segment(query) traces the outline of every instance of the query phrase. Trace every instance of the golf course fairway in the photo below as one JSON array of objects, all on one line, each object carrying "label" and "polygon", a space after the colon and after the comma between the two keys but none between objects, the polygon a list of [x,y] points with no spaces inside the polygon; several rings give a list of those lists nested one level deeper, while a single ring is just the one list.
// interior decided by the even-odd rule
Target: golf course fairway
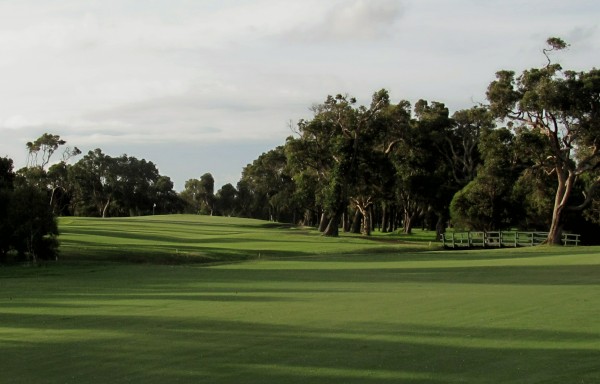
[{"label": "golf course fairway", "polygon": [[381,241],[348,236],[327,240],[313,231],[238,219],[170,216],[126,219],[61,219],[61,260],[37,266],[18,265],[0,266],[0,383],[504,383],[600,383],[600,247],[546,247],[460,251],[443,251],[424,242],[397,240],[381,236]]}]

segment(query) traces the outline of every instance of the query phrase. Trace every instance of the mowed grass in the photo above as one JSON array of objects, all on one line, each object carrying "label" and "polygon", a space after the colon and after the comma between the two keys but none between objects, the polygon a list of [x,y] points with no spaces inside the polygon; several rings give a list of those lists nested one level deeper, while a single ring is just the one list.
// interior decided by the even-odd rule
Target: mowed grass
[{"label": "mowed grass", "polygon": [[[96,218],[64,218],[60,220],[61,242],[61,258],[65,260],[124,261],[164,263],[211,263],[224,261],[247,260],[272,257],[281,258],[296,256],[331,254],[388,252],[396,250],[421,249],[427,245],[418,235],[401,239],[390,236],[377,236],[370,238],[346,235],[339,238],[329,238],[320,236],[313,228],[298,228],[288,225],[257,220],[193,215],[168,215],[147,217],[102,219]],[[434,238],[429,232],[430,241]]]},{"label": "mowed grass", "polygon": [[[386,383],[600,383],[600,247],[448,251],[430,250],[426,241],[421,248],[401,242],[364,240],[358,238],[324,239],[311,232],[291,234],[289,228],[269,228],[267,223],[220,219],[222,237],[249,239],[220,245],[218,231],[210,236],[211,219],[184,216],[114,220],[114,231],[121,236],[105,237],[93,233],[93,224],[83,233],[75,229],[77,222],[61,223],[67,244],[71,244],[62,261],[40,267],[0,267],[0,382],[16,383]],[[133,245],[137,228],[153,229],[152,220],[179,220],[197,225],[197,236],[190,227],[182,236],[188,252],[208,255],[215,260],[230,250],[238,252],[235,259],[246,258],[245,262],[209,264],[114,263],[96,260],[116,260],[117,251],[99,252],[103,247],[121,247],[128,257],[144,249],[144,243]],[[147,234],[149,241],[166,249],[149,255],[160,258],[176,241],[178,229],[167,233]],[[95,225],[99,232],[111,232],[109,222]],[[269,258],[252,257],[258,249],[246,248],[253,243]],[[83,259],[88,250],[94,263],[71,262]],[[87,247],[75,252],[77,238]],[[207,252],[194,243],[207,245]],[[297,243],[284,245],[298,236]],[[168,222],[158,224],[169,230]]]}]

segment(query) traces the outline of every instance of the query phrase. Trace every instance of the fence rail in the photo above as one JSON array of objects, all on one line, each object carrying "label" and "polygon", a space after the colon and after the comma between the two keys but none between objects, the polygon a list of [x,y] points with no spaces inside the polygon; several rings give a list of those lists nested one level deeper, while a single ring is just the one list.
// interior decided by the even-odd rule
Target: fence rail
[{"label": "fence rail", "polygon": [[[534,246],[542,244],[547,238],[548,232],[530,232],[508,231],[466,231],[464,232],[449,232],[442,235],[443,246],[447,248],[465,248],[478,247],[489,248]],[[580,242],[580,234],[563,234],[561,240],[563,245],[570,246],[578,246]]]}]

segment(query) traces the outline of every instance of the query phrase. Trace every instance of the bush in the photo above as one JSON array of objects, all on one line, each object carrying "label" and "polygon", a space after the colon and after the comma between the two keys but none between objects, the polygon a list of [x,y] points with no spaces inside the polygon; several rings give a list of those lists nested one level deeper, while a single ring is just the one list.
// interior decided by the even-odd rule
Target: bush
[{"label": "bush", "polygon": [[9,243],[5,250],[11,249],[16,251],[20,258],[25,258],[35,263],[39,260],[55,259],[57,255],[58,243],[57,239],[58,231],[56,219],[48,202],[47,193],[29,185],[24,185],[16,188],[9,194],[9,202],[7,219],[5,225],[8,235]]}]

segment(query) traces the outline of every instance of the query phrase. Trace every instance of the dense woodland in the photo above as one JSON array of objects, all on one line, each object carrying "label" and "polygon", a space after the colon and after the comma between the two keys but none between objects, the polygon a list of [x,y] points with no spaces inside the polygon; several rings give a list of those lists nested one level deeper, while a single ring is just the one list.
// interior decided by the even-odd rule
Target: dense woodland
[{"label": "dense woodland", "polygon": [[337,236],[340,230],[368,235],[373,231],[410,233],[416,225],[443,233],[450,226],[463,229],[494,230],[513,228],[549,231],[548,243],[559,243],[562,231],[568,230],[586,235],[600,224],[600,195],[597,190],[600,180],[600,69],[578,72],[565,70],[551,60],[552,51],[566,48],[566,43],[558,38],[549,38],[544,53],[548,65],[527,70],[518,75],[511,71],[499,71],[487,90],[487,103],[451,113],[443,102],[419,100],[413,104],[406,100],[393,101],[385,88],[374,93],[370,105],[360,107],[350,95],[327,96],[323,102],[312,107],[312,115],[292,128],[294,133],[281,145],[261,155],[244,169],[237,185],[226,184],[215,192],[211,173],[186,181],[184,191],[176,194],[169,176],[160,175],[153,162],[124,155],[114,158],[97,149],[82,156],[78,149],[69,147],[58,135],[46,134],[26,145],[29,157],[27,167],[14,171],[12,159],[0,158],[0,233],[4,234],[0,240],[0,261],[12,252],[31,259],[55,257],[57,242],[56,215],[68,215],[108,217],[173,213],[189,213],[257,218],[317,227],[325,236]]}]

